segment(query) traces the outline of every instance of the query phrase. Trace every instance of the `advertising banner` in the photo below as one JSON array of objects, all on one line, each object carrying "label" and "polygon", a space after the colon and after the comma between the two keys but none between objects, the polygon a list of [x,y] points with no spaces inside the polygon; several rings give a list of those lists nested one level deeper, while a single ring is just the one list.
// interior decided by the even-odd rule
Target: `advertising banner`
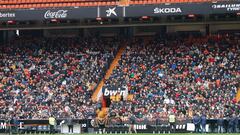
[{"label": "advertising banner", "polygon": [[209,14],[215,14],[236,13],[240,13],[240,3],[236,1],[233,2],[229,2],[207,3],[181,3],[163,4],[141,5],[133,5],[125,7],[113,6],[89,7],[62,8],[46,9],[39,9],[5,10],[0,10],[0,21],[15,20],[23,21],[30,20],[37,21],[41,20],[58,19],[76,19],[74,20],[83,19],[89,18],[94,19],[98,17],[107,18],[115,18],[130,17],[153,16],[181,15],[196,14],[206,15]]},{"label": "advertising banner", "polygon": [[123,17],[124,15],[123,14],[124,10],[123,12],[123,7],[111,6],[113,7],[101,7],[100,10],[100,17],[107,18],[114,18]]},{"label": "advertising banner", "polygon": [[165,5],[166,4],[157,5],[135,6],[127,7],[125,13],[126,13],[126,17],[143,16],[158,16],[175,15],[179,15],[198,14],[204,15],[211,14],[219,14],[240,12],[240,3],[236,3],[218,3],[217,4],[211,3],[180,3]]},{"label": "advertising banner", "polygon": [[95,7],[83,7],[79,8],[68,8],[50,9],[44,9],[26,10],[17,10],[13,11],[13,10],[4,11],[0,11],[0,20],[18,20],[22,21],[27,20],[36,20],[36,21],[40,20],[59,19],[75,19],[92,18],[96,18],[98,13],[97,8]]},{"label": "advertising banner", "polygon": [[[209,12],[209,8],[210,7],[206,6],[210,4],[191,4],[185,3],[187,4],[177,4],[163,5],[165,4],[157,5],[148,5],[140,7],[141,6],[135,6],[130,8],[126,8],[126,17],[139,16],[158,16],[175,15],[179,15],[196,14],[207,14],[205,13]],[[142,8],[141,9],[141,10],[138,9]]]},{"label": "advertising banner", "polygon": [[103,87],[102,90],[103,96],[107,96],[105,97],[110,96],[115,96],[119,94],[121,96],[123,96],[124,100],[126,98],[128,94],[128,90],[127,86],[124,86],[120,87]]}]

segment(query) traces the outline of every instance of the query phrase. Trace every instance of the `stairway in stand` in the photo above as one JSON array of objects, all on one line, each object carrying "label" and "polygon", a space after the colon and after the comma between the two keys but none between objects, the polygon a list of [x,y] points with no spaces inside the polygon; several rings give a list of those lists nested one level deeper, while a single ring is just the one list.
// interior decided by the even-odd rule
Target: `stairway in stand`
[{"label": "stairway in stand", "polygon": [[[111,64],[105,75],[105,77],[101,80],[96,89],[94,93],[93,94],[92,99],[95,103],[98,99],[98,94],[104,85],[104,81],[105,79],[109,79],[109,78],[111,75],[114,69],[118,64],[118,62],[121,58],[122,54],[124,51],[126,47],[126,45],[125,45],[121,47],[118,51],[115,58],[114,59]],[[99,99],[102,100],[102,109],[100,114],[103,115],[102,117],[106,116],[108,111],[106,110],[108,110],[106,106],[106,102],[104,101],[102,97]]]},{"label": "stairway in stand", "polygon": [[239,102],[240,100],[240,87],[239,85],[238,90],[236,96],[236,101]]}]

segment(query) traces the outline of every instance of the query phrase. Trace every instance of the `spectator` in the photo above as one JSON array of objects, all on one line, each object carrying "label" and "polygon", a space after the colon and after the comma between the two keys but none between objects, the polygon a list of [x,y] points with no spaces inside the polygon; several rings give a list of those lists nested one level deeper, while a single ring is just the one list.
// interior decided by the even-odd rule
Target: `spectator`
[{"label": "spectator", "polygon": [[38,38],[18,37],[10,42],[10,45],[0,46],[1,55],[0,56],[0,92],[1,96],[0,101],[0,118],[3,118],[15,115],[21,119],[37,119],[48,118],[48,114],[52,114],[57,118],[67,118],[69,113],[73,113],[74,117],[81,119],[93,118],[97,115],[94,112],[97,105],[90,100],[95,87],[103,76],[109,64],[117,51],[119,42],[115,39],[111,40],[99,39],[94,38],[90,39],[72,38]]},{"label": "spectator", "polygon": [[167,118],[170,112],[174,112],[178,118],[182,113],[186,117],[192,117],[192,111],[200,112],[204,112],[207,118],[215,118],[215,114],[223,114],[225,117],[238,110],[240,104],[236,102],[237,85],[240,77],[239,70],[240,62],[238,58],[239,56],[239,36],[234,35],[230,36],[213,36],[201,37],[203,36],[194,37],[180,38],[176,37],[172,38],[171,36],[165,38],[165,42],[160,42],[156,39],[144,41],[137,39],[130,41],[117,66],[113,71],[112,75],[107,79],[104,87],[109,88],[115,87],[116,89],[123,86],[127,86],[128,90],[129,100],[119,101],[121,102],[113,101],[111,102],[110,109],[117,113],[120,113],[127,117],[127,110],[134,107],[137,113],[137,117],[140,122],[151,114],[154,118],[163,117]]},{"label": "spectator", "polygon": [[175,133],[176,131],[176,127],[175,126],[176,122],[176,118],[174,114],[175,113],[171,113],[169,116],[170,129],[172,133]]},{"label": "spectator", "polygon": [[69,117],[66,121],[66,122],[68,126],[68,133],[72,134],[73,132],[73,127],[74,123],[73,122],[73,118],[72,117],[74,116],[69,116]]},{"label": "spectator", "polygon": [[201,119],[198,114],[195,114],[193,118],[193,122],[195,126],[195,133],[199,133],[200,131],[200,125]]},{"label": "spectator", "polygon": [[206,133],[206,123],[207,119],[206,121],[206,115],[203,113],[201,117],[201,127],[202,127],[201,131],[202,133]]},{"label": "spectator", "polygon": [[218,133],[223,133],[224,132],[223,128],[224,124],[224,120],[222,114],[218,114],[217,124],[218,126]]},{"label": "spectator", "polygon": [[238,130],[239,121],[238,117],[235,113],[234,115],[235,116],[234,125],[234,133],[237,133],[239,129]]},{"label": "spectator", "polygon": [[229,118],[228,129],[228,133],[235,133],[235,114],[234,114]]},{"label": "spectator", "polygon": [[55,130],[56,120],[53,116],[52,114],[49,118],[50,134],[54,134],[55,132]]}]

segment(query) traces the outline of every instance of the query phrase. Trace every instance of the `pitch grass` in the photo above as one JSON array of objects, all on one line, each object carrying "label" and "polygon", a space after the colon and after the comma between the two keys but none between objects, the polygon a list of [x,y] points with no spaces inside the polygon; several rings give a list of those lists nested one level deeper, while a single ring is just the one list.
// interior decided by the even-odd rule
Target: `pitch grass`
[{"label": "pitch grass", "polygon": [[[171,134],[166,133],[164,134],[167,135],[208,135],[206,134],[213,135],[240,135],[240,133],[222,133],[224,134],[210,133],[205,134],[197,133],[199,134],[193,133],[169,133]],[[135,133],[131,134],[94,134],[90,133],[92,134],[88,133],[90,134],[54,134],[55,135],[155,135],[152,133],[141,133],[133,134]],[[36,134],[32,133],[34,134],[26,134],[29,135],[50,135],[50,134]],[[8,134],[0,134],[1,135],[10,135]],[[25,134],[18,134],[21,135],[27,135]],[[15,135],[19,135],[17,134],[12,134]],[[51,135],[54,135],[52,133]],[[163,133],[160,134],[163,134],[164,135]]]},{"label": "pitch grass", "polygon": [[[164,134],[167,135],[205,135],[209,134],[210,135],[240,135],[240,133],[226,133],[222,134],[210,133],[204,134],[198,133],[200,134],[192,133],[174,133],[176,134],[172,133],[170,134],[166,133]],[[143,133],[139,133],[137,134],[53,134],[56,135],[157,135],[157,134],[153,134],[149,133],[150,134]],[[36,134],[26,134],[29,135],[38,135]],[[158,135],[164,135],[163,133],[161,133]],[[45,134],[46,135],[51,135],[49,134]],[[45,135],[43,134],[41,134],[41,135]]]}]

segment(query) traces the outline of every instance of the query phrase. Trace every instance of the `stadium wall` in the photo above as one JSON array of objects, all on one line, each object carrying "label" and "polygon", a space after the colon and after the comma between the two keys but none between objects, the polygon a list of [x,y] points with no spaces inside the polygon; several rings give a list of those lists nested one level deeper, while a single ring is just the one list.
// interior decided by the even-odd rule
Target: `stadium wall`
[{"label": "stadium wall", "polygon": [[210,28],[209,26],[211,33],[215,33],[221,30],[240,30],[240,23],[235,23],[237,24],[210,24]]},{"label": "stadium wall", "polygon": [[206,25],[177,25],[175,26],[167,26],[167,33],[173,33],[181,31],[198,31],[204,34],[206,33]]},{"label": "stadium wall", "polygon": [[94,18],[92,19],[99,18],[112,18],[133,17],[152,16],[156,16],[183,15],[196,14],[205,15],[214,14],[237,13],[240,11],[240,5],[236,0],[231,2],[206,3],[179,3],[169,4],[147,5],[136,5],[125,7],[112,6],[100,7],[85,7],[65,8],[43,9],[25,9],[17,10],[19,9],[13,10],[0,10],[0,21],[6,21],[13,20],[20,21],[37,20],[39,21],[55,19],[81,19]]}]

